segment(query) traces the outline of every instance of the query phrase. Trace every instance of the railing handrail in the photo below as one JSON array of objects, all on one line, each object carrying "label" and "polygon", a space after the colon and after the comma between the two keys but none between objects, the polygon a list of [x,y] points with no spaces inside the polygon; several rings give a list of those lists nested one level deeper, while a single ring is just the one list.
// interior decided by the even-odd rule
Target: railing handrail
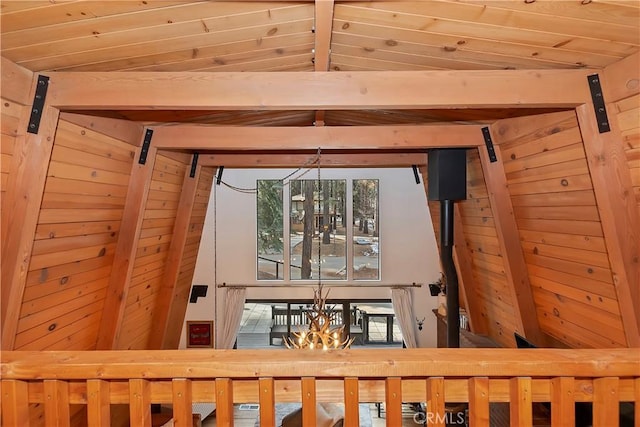
[{"label": "railing handrail", "polygon": [[400,349],[357,349],[322,352],[270,350],[213,350],[203,349],[175,350],[59,351],[3,351],[0,357],[0,373],[3,379],[125,379],[138,377],[147,379],[180,377],[193,379],[221,377],[239,379],[266,377],[283,378],[312,376],[316,377],[409,378],[424,378],[432,376],[453,377],[513,377],[522,376],[547,378],[556,376],[595,377],[605,376],[632,377],[640,376],[640,354],[638,349],[486,349],[474,348],[444,349],[440,348]]},{"label": "railing handrail", "polygon": [[110,426],[114,404],[128,404],[128,423],[133,426],[150,426],[152,404],[170,404],[175,426],[191,426],[193,402],[216,403],[216,423],[220,426],[233,426],[235,403],[259,403],[261,425],[275,425],[277,404],[285,402],[301,402],[303,426],[316,426],[317,402],[343,403],[345,427],[359,426],[359,402],[385,402],[386,426],[402,425],[402,402],[425,402],[427,410],[426,419],[430,426],[444,427],[447,413],[446,402],[469,402],[467,415],[472,426],[489,426],[490,402],[509,402],[511,425],[532,425],[532,402],[551,402],[551,426],[569,427],[574,425],[576,402],[593,402],[593,427],[608,427],[618,422],[620,402],[635,402],[635,413],[637,418],[640,392],[640,361],[638,349],[567,350],[563,349],[375,349],[322,351],[294,350],[210,350],[206,349],[139,351],[4,351],[0,357],[0,371],[2,387],[2,426],[28,426],[34,417],[33,411],[44,410],[44,425],[69,426],[71,417],[81,414],[91,426]]}]

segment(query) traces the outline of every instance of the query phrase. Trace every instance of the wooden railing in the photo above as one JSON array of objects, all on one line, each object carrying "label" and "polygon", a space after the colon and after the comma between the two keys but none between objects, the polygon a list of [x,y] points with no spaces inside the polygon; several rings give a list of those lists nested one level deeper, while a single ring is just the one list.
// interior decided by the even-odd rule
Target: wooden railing
[{"label": "wooden railing", "polygon": [[[467,402],[470,426],[489,426],[489,402],[510,402],[511,425],[527,426],[532,424],[532,402],[550,402],[552,426],[574,426],[574,402],[593,402],[593,426],[616,426],[619,413],[619,402],[640,402],[640,353],[637,349],[572,350],[545,349],[369,349],[320,352],[297,350],[201,350],[55,352],[3,352],[1,357],[2,393],[2,426],[29,426],[30,411],[36,403],[43,407],[46,425],[69,425],[70,406],[85,405],[87,426],[110,426],[112,405],[128,403],[131,426],[150,426],[152,404],[172,405],[174,426],[190,426],[192,421],[192,404],[198,402],[215,402],[217,426],[233,426],[233,403],[258,403],[261,426],[274,426],[276,402],[302,402],[303,426],[316,426],[316,402],[341,402],[345,408],[345,426],[358,426],[359,402],[384,402],[387,426],[401,426],[402,402],[426,402],[428,425],[444,426],[446,402]],[[640,404],[635,404],[635,419],[638,426]]]}]

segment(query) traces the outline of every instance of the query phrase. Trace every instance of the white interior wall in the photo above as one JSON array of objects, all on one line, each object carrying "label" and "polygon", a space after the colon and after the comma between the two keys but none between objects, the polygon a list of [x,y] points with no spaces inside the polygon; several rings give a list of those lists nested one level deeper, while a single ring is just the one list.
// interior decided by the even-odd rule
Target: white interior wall
[{"label": "white interior wall", "polygon": [[[436,347],[436,324],[432,309],[437,308],[437,298],[430,296],[427,284],[435,281],[440,275],[439,258],[423,185],[417,185],[411,168],[383,168],[359,169],[321,169],[321,179],[379,179],[381,281],[328,281],[326,286],[331,288],[331,297],[337,299],[391,299],[391,285],[417,283],[423,286],[412,288],[414,300],[414,315],[419,319],[425,318],[423,331],[416,331],[419,347]],[[196,265],[193,284],[209,285],[207,296],[187,306],[186,320],[215,320],[216,330],[220,325],[225,289],[215,286],[224,283],[234,285],[253,285],[247,288],[247,299],[312,299],[314,283],[296,284],[274,287],[270,282],[256,281],[256,195],[236,192],[223,185],[214,185],[204,227],[204,231]],[[255,188],[257,179],[281,179],[293,170],[275,169],[224,169],[222,180],[231,185],[243,188]],[[318,171],[312,170],[303,178],[316,180]],[[185,347],[183,334],[181,347]]]}]

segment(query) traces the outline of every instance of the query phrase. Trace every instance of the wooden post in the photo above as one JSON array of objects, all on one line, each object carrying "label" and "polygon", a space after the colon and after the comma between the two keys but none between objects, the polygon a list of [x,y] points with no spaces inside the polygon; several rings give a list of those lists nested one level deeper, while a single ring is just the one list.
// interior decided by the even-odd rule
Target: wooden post
[{"label": "wooden post", "polygon": [[429,427],[445,427],[446,423],[445,398],[444,377],[431,377],[426,380],[426,422]]},{"label": "wooden post", "polygon": [[302,409],[302,425],[312,427],[316,427],[317,421],[316,392],[316,381],[314,377],[301,377]]},{"label": "wooden post", "polygon": [[129,408],[131,425],[143,427],[151,427],[151,385],[150,381],[143,379],[129,379]]},{"label": "wooden post", "polygon": [[[604,377],[602,378],[597,378],[593,380],[594,393],[593,412],[593,427],[605,427],[615,425],[619,422],[619,379],[616,377]],[[636,402],[636,405],[640,403]]]},{"label": "wooden post", "polygon": [[344,406],[345,410],[344,423],[345,427],[359,427],[359,391],[358,378],[354,377],[346,377],[344,380]]},{"label": "wooden post", "polygon": [[258,382],[259,390],[259,403],[260,425],[266,425],[264,426],[275,425],[276,420],[275,415],[275,399],[274,382],[273,378],[260,378]]},{"label": "wooden post", "polygon": [[485,427],[489,426],[489,379],[486,377],[473,377],[468,380],[469,406],[469,423],[470,427]]},{"label": "wooden post", "polygon": [[44,400],[45,422],[46,426],[70,426],[69,388],[69,384],[67,381],[55,380],[43,380],[44,390]]},{"label": "wooden post", "polygon": [[87,379],[87,419],[89,425],[97,427],[108,427],[111,425],[110,404],[110,386],[109,381],[97,379]]},{"label": "wooden post", "polygon": [[386,427],[392,427],[402,425],[402,385],[401,378],[397,377],[388,377],[385,382],[385,405]]},{"label": "wooden post", "polygon": [[192,394],[192,382],[190,379],[180,378],[174,378],[172,381],[173,422],[176,427],[192,427],[193,417]]},{"label": "wooden post", "polygon": [[20,426],[29,427],[29,411],[28,382],[19,380],[2,380],[1,385],[2,398],[1,402],[2,414],[2,426]]},{"label": "wooden post", "polygon": [[574,396],[575,382],[573,377],[556,377],[551,380],[551,423],[553,427],[575,427],[575,403]]},{"label": "wooden post", "polygon": [[216,400],[216,424],[222,427],[233,427],[234,423],[233,392],[233,385],[231,379],[227,378],[218,378],[215,380]]},{"label": "wooden post", "polygon": [[533,420],[532,413],[532,383],[531,378],[525,377],[517,377],[509,379],[510,389],[509,397],[510,395],[510,425],[513,427],[532,425]]}]

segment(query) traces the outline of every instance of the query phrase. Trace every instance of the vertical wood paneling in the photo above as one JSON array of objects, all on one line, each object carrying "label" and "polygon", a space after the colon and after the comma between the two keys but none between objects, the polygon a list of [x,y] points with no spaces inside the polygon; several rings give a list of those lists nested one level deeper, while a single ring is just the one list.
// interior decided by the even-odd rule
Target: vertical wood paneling
[{"label": "vertical wood paneling", "polygon": [[96,379],[87,379],[87,420],[89,425],[97,427],[107,427],[111,425],[110,400],[110,385],[108,381]]},{"label": "vertical wood paneling", "polygon": [[276,420],[275,415],[275,397],[274,382],[273,378],[260,378],[258,382],[259,392],[259,407],[260,425],[275,425]]},{"label": "vertical wood paneling", "polygon": [[385,399],[386,427],[392,427],[402,425],[402,383],[401,378],[395,377],[386,378],[385,385]]},{"label": "vertical wood paneling", "polygon": [[574,396],[575,382],[573,377],[556,377],[551,380],[551,423],[553,427],[575,427],[575,403]]},{"label": "vertical wood paneling", "polygon": [[606,251],[602,228],[577,120],[574,112],[563,112],[523,118],[501,120],[494,125],[499,142],[515,217],[530,280],[538,318],[543,332],[571,347],[608,347],[625,345],[625,337]]}]

